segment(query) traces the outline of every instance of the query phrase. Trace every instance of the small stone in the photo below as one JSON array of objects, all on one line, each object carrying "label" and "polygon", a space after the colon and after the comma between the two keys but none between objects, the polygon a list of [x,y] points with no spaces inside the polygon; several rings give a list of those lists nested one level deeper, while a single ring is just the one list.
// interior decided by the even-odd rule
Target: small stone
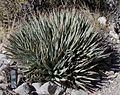
[{"label": "small stone", "polygon": [[100,17],[99,16],[98,21],[101,25],[106,25],[107,19],[106,21],[106,17]]},{"label": "small stone", "polygon": [[71,95],[88,95],[88,93],[82,90],[72,90]]},{"label": "small stone", "polygon": [[71,93],[73,89],[67,88],[66,93],[65,91],[65,95],[72,95],[69,93]]},{"label": "small stone", "polygon": [[[5,89],[7,88],[8,84],[1,83],[0,86],[0,88]],[[0,95],[1,95],[1,94],[0,93]]]},{"label": "small stone", "polygon": [[114,71],[106,71],[105,75],[106,73],[108,76],[113,75],[114,75]]},{"label": "small stone", "polygon": [[0,54],[0,66],[3,64],[9,64],[11,61],[11,59],[7,59],[7,56],[4,54]]},{"label": "small stone", "polygon": [[113,79],[117,77],[117,75],[115,74],[113,75],[111,75],[106,78],[110,79]]},{"label": "small stone", "polygon": [[59,86],[57,86],[57,88],[55,92],[55,95],[59,95],[63,90],[63,88]]},{"label": "small stone", "polygon": [[1,89],[0,91],[0,95],[3,95],[3,91]]},{"label": "small stone", "polygon": [[120,74],[118,72],[115,73],[116,77]]},{"label": "small stone", "polygon": [[6,79],[5,78],[4,76],[0,76],[0,82],[2,82]]},{"label": "small stone", "polygon": [[97,95],[97,93],[96,92],[93,92],[89,93],[89,95]]},{"label": "small stone", "polygon": [[99,93],[98,93],[97,95],[103,95]]},{"label": "small stone", "polygon": [[113,83],[115,81],[109,80],[110,83]]},{"label": "small stone", "polygon": [[118,34],[114,31],[110,31],[109,33],[114,39],[119,40],[119,38]]},{"label": "small stone", "polygon": [[7,51],[3,50],[2,52],[3,54],[7,53]]}]

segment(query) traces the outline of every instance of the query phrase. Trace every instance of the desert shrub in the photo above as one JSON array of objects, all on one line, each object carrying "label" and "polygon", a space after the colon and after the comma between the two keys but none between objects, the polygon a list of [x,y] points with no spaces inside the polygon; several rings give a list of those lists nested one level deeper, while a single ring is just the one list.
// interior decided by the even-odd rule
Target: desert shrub
[{"label": "desert shrub", "polygon": [[68,88],[91,90],[95,87],[100,87],[100,82],[103,75],[106,70],[105,66],[105,62],[108,57],[109,57],[109,53],[105,51],[107,50],[107,45],[101,45],[104,39],[103,38],[99,33],[100,32],[94,32],[92,25],[89,24],[89,20],[83,18],[79,12],[75,10],[70,11],[68,10],[62,10],[57,12],[55,11],[48,13],[50,14],[45,14],[39,15],[39,18],[34,17],[34,16],[27,21],[22,24],[20,29],[10,36],[9,40],[10,44],[5,48],[10,52],[9,54],[12,58],[19,59],[23,64],[25,66],[29,68],[27,72],[26,71],[26,76],[33,81],[38,81],[43,82],[50,81],[59,85],[61,85]]}]

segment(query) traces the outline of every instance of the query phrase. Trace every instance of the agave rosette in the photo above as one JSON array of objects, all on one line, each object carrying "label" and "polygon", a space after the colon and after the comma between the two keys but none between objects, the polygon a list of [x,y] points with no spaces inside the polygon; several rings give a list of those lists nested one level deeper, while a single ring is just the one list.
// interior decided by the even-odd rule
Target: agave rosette
[{"label": "agave rosette", "polygon": [[24,23],[19,31],[12,34],[10,38],[9,37],[10,44],[8,48],[9,52],[11,52],[11,56],[14,58],[19,59],[25,64],[30,67],[28,73],[27,73],[31,78],[35,78],[37,82],[38,81],[44,81],[42,82],[51,81],[59,85],[64,85],[62,86],[78,89],[90,90],[95,86],[94,83],[98,82],[98,85],[99,84],[101,73],[100,75],[99,71],[103,71],[104,69],[99,67],[100,64],[104,65],[104,60],[110,55],[105,53],[105,51],[107,48],[100,45],[103,39],[102,38],[99,34],[98,32],[94,32],[92,25],[89,24],[89,21],[82,17],[80,13],[79,12],[74,10],[70,11],[66,10],[63,10],[58,12],[54,11],[50,13],[45,15],[41,15],[37,18],[34,16]]}]

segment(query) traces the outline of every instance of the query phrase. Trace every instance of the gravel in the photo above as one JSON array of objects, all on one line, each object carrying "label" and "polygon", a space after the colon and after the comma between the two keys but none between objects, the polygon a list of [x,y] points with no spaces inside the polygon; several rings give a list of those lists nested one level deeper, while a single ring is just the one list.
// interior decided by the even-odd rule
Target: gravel
[{"label": "gravel", "polygon": [[[97,91],[98,92],[93,95],[120,95],[120,72],[112,73],[114,72],[107,72],[108,74],[108,82],[101,88],[103,89],[100,89]],[[120,4],[117,8],[117,11],[113,14],[112,19],[112,23],[116,24],[115,25],[115,28],[114,26],[115,30],[115,32],[118,34],[119,38],[120,41]],[[120,43],[116,43],[115,46],[117,48],[119,55],[120,53]],[[120,71],[120,68],[119,69]]]},{"label": "gravel", "polygon": [[[103,85],[102,89],[97,92],[98,93],[102,95],[120,95],[120,73],[118,73],[116,78],[114,78],[110,79],[108,83],[104,86]],[[98,94],[97,93],[97,95],[98,95]]]}]

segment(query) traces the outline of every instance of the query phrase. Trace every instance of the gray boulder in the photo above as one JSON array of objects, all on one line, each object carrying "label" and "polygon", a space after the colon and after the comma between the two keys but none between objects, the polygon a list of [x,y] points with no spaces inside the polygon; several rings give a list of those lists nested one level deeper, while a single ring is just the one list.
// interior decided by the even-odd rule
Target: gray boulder
[{"label": "gray boulder", "polygon": [[36,89],[38,94],[42,94],[49,95],[50,94],[48,90],[48,86],[49,87],[51,83],[49,82],[47,82],[41,86],[39,90],[39,88]]},{"label": "gray boulder", "polygon": [[37,93],[41,93],[40,90],[42,84],[40,83],[32,83],[32,85],[36,90]]},{"label": "gray boulder", "polygon": [[28,94],[30,91],[29,85],[27,83],[23,83],[23,84],[16,88],[14,91],[20,95],[28,95]]}]

